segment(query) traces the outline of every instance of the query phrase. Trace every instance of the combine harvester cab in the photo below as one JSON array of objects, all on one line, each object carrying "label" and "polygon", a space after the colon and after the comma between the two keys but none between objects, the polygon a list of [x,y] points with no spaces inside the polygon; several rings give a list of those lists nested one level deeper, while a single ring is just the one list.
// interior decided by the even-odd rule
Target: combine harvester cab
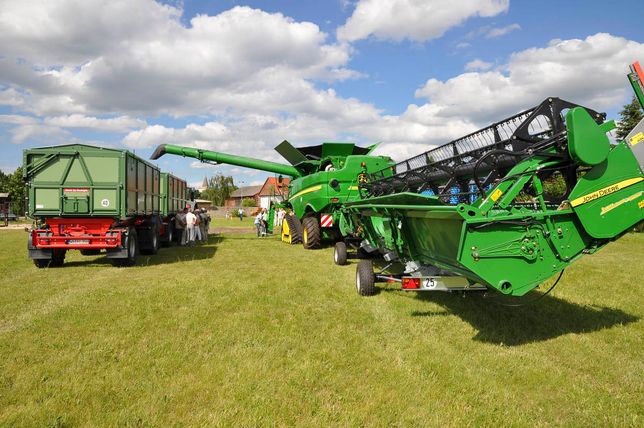
[{"label": "combine harvester cab", "polygon": [[31,231],[28,242],[29,256],[38,267],[62,266],[67,250],[80,250],[83,255],[94,255],[104,251],[115,266],[132,266],[139,254],[155,254],[161,245],[168,244],[173,240],[173,216],[186,205],[186,182],[168,174],[162,174],[157,167],[124,150],[117,150],[78,144],[24,150],[24,179],[28,188],[28,216],[36,220],[36,227]]},{"label": "combine harvester cab", "polygon": [[[611,143],[606,133],[615,127],[614,121],[605,122],[605,116],[594,111],[556,98],[549,98],[536,107],[400,163],[387,170],[369,175],[368,182],[361,185],[362,200],[348,203],[343,211],[342,223],[347,234],[360,239],[363,251],[381,254],[387,266],[375,274],[370,260],[361,260],[357,266],[356,285],[359,295],[370,295],[376,292],[374,283],[380,281],[399,281],[404,290],[495,290],[507,295],[521,296],[561,271],[582,255],[592,253],[630,230],[644,219],[644,156],[634,154],[635,140]],[[556,195],[549,194],[548,188],[554,181],[564,188]]]},{"label": "combine harvester cab", "polygon": [[352,143],[342,143],[326,142],[321,145],[295,148],[288,141],[284,141],[274,149],[288,161],[290,165],[212,151],[164,144],[158,147],[150,158],[154,160],[166,154],[170,154],[194,158],[207,163],[234,165],[273,173],[292,178],[289,184],[288,199],[283,203],[292,210],[294,215],[285,216],[282,231],[282,239],[291,244],[302,243],[305,249],[318,248],[322,240],[333,240],[342,239],[339,228],[340,210],[343,203],[360,199],[358,182],[366,171],[377,171],[394,164],[389,157],[370,155],[377,145],[365,148],[359,147]]}]

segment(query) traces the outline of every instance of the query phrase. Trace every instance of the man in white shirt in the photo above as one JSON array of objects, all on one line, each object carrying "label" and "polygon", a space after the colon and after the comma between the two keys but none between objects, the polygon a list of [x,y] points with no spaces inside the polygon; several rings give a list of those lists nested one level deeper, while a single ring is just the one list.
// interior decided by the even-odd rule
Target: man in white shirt
[{"label": "man in white shirt", "polygon": [[188,233],[188,243],[187,245],[191,246],[195,245],[195,227],[197,218],[195,214],[191,211],[186,212],[186,226]]}]

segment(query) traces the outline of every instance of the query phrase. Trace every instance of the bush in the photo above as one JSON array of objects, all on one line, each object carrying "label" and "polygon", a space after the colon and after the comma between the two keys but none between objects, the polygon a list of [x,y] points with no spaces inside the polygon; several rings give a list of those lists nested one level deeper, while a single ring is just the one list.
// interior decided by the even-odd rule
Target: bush
[{"label": "bush", "polygon": [[241,206],[244,207],[256,207],[257,205],[255,199],[251,198],[246,198],[242,200]]}]

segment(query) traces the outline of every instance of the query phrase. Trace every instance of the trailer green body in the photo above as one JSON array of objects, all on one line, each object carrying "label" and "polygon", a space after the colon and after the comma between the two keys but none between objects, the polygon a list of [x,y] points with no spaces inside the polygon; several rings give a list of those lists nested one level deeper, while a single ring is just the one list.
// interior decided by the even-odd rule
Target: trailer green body
[{"label": "trailer green body", "polygon": [[[186,196],[186,182],[169,174],[162,174],[158,167],[127,151],[76,144],[29,149],[23,152],[23,176],[28,188],[28,215],[38,220],[39,226],[32,232],[29,243],[30,255],[41,268],[49,264],[49,260],[71,249],[78,249],[90,255],[105,249],[109,257],[118,261],[127,260],[131,264],[139,249],[153,255],[163,241],[168,242],[172,227],[171,220],[173,215],[185,206]],[[136,248],[128,248],[130,236],[136,235]]]}]

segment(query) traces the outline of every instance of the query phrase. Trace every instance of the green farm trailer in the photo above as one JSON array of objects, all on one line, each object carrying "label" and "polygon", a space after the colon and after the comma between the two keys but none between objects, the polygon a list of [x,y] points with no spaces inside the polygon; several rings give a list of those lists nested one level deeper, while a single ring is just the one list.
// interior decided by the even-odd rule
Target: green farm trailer
[{"label": "green farm trailer", "polygon": [[[635,227],[644,219],[644,153],[636,147],[641,139],[634,138],[612,142],[606,134],[615,127],[614,121],[605,121],[605,114],[556,98],[549,98],[534,107],[468,135],[372,174],[360,186],[361,200],[345,203],[340,224],[341,232],[349,239],[359,240],[362,252],[379,255],[378,270],[374,272],[372,259],[359,260],[356,272],[356,289],[360,295],[374,295],[376,281],[397,281],[403,290],[483,291],[489,290],[520,297],[560,272],[584,254],[591,254]],[[343,264],[347,258],[345,242],[336,244],[334,257],[337,264]]]},{"label": "green farm trailer", "polygon": [[28,215],[36,220],[36,225],[31,232],[28,243],[29,255],[38,267],[59,266],[64,263],[65,255],[68,250],[80,250],[85,256],[105,251],[108,258],[117,266],[128,266],[134,264],[139,253],[155,254],[163,242],[171,243],[173,231],[172,219],[175,213],[184,207],[188,196],[186,182],[169,174],[163,174],[157,167],[127,151],[76,144],[25,150],[23,154],[24,177],[28,190]]},{"label": "green farm trailer", "polygon": [[288,200],[283,203],[293,210],[294,215],[286,216],[282,232],[282,239],[293,244],[302,242],[305,249],[317,248],[323,239],[335,241],[342,238],[339,229],[340,209],[345,202],[359,199],[359,182],[369,171],[373,172],[394,165],[390,157],[370,155],[377,145],[365,148],[359,147],[352,143],[326,142],[320,145],[295,148],[288,141],[284,141],[275,148],[291,165],[200,149],[165,144],[158,147],[150,158],[154,160],[166,154],[195,158],[203,162],[235,165],[292,177],[288,190]]}]

